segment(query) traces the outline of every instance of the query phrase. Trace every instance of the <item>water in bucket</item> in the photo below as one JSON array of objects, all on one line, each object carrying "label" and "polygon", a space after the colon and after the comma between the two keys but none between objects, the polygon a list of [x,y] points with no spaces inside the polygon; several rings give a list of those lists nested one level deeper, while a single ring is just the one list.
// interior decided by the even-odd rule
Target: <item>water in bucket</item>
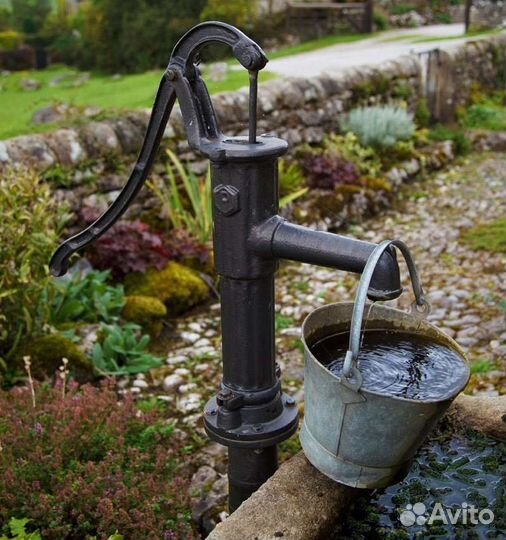
[{"label": "water in bucket", "polygon": [[[384,395],[423,400],[443,400],[455,396],[455,388],[460,388],[467,382],[468,370],[460,355],[448,347],[417,334],[385,330],[365,331],[357,364],[363,376],[362,388]],[[342,373],[344,360],[348,347],[349,334],[341,333],[325,337],[311,346],[311,352],[329,371],[340,377]]]}]

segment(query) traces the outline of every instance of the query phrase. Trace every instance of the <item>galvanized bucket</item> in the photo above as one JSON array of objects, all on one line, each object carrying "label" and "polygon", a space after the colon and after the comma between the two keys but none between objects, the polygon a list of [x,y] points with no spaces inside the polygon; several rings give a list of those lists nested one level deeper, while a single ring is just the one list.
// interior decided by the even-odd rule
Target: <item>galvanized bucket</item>
[{"label": "galvanized bucket", "polygon": [[[325,306],[314,311],[305,319],[302,329],[302,337],[305,350],[305,415],[300,438],[306,457],[320,471],[337,482],[360,488],[382,488],[397,482],[407,474],[414,455],[434,425],[465,386],[469,378],[469,370],[466,363],[467,375],[451,397],[440,400],[418,400],[382,394],[362,388],[362,377],[357,364],[365,303],[370,280],[383,251],[393,244],[399,248],[407,262],[416,298],[411,313],[373,304],[368,311],[366,330],[393,330],[425,337],[456,352],[465,364],[464,354],[457,343],[423,318],[430,308],[425,300],[414,263],[407,247],[401,241],[385,241],[373,252],[362,274],[355,303],[339,303]],[[311,352],[311,347],[323,338],[340,333],[349,334],[350,342],[341,377],[330,372]]]}]

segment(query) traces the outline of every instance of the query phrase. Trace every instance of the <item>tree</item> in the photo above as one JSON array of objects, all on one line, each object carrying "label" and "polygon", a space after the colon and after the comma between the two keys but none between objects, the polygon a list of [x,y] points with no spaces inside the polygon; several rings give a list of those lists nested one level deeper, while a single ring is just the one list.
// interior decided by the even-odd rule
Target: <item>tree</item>
[{"label": "tree", "polygon": [[199,20],[200,13],[206,0],[87,0],[81,10],[81,20],[82,48],[80,56],[81,67],[91,68],[95,67],[110,72],[131,72],[142,71],[165,65],[168,61],[172,48],[183,33]]},{"label": "tree", "polygon": [[11,0],[12,12],[12,23],[15,29],[27,35],[28,38],[36,38],[42,29],[46,19],[52,9],[50,0]]}]

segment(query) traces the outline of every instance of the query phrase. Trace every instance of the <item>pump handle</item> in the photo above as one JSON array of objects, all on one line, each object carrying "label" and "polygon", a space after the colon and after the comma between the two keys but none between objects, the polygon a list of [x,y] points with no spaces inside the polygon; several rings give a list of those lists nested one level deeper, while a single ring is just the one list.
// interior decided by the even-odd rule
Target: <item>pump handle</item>
[{"label": "pump handle", "polygon": [[215,41],[230,46],[235,57],[244,67],[251,71],[258,71],[266,65],[267,59],[261,48],[238,29],[228,24],[214,21],[199,24],[187,32],[178,42],[174,48],[166,71],[161,80],[141,150],[130,177],[117,198],[97,220],[84,230],[63,242],[54,253],[49,265],[52,275],[60,276],[66,273],[70,257],[76,252],[88,245],[101,236],[123,215],[143,185],[150,171],[176,99],[178,99],[191,148],[213,156],[210,141],[217,140],[221,137],[210,98],[206,87],[193,63],[198,52],[204,46]]}]

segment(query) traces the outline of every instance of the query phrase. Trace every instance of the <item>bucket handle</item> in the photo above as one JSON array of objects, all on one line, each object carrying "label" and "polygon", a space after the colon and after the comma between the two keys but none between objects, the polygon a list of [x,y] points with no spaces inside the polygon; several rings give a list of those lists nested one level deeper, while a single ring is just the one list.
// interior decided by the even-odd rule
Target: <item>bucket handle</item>
[{"label": "bucket handle", "polygon": [[349,347],[345,357],[343,368],[343,384],[352,389],[358,391],[362,384],[362,375],[357,365],[360,347],[360,340],[367,294],[371,280],[379,260],[386,249],[391,246],[397,247],[403,255],[407,265],[415,296],[415,300],[411,306],[411,311],[425,317],[430,311],[430,305],[426,299],[421,285],[417,269],[412,256],[406,244],[399,240],[387,240],[380,243],[371,254],[363,270],[357,291],[351,321]]}]

